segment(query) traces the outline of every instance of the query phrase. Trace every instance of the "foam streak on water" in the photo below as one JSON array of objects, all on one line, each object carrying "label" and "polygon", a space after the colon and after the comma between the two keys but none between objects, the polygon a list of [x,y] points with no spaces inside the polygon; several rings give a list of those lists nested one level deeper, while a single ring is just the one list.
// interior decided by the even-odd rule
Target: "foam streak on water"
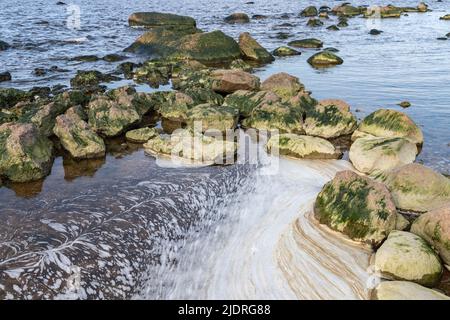
[{"label": "foam streak on water", "polygon": [[164,245],[161,255],[167,257],[165,264],[151,267],[148,271],[152,276],[135,298],[158,299],[162,298],[181,299],[360,299],[369,298],[366,283],[368,279],[367,269],[370,251],[319,225],[311,215],[313,201],[323,185],[338,171],[350,168],[346,161],[300,161],[282,160],[279,175],[264,175],[256,174],[248,193],[242,194],[231,205],[221,208],[215,216],[210,216],[200,232],[193,232],[181,242]]}]

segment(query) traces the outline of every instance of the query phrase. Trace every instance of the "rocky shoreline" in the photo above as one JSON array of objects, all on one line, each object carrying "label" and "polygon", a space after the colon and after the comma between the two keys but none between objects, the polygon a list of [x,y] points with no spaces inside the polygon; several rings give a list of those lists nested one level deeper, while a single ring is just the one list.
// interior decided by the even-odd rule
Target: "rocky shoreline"
[{"label": "rocky shoreline", "polygon": [[[445,268],[450,271],[450,179],[414,161],[424,143],[422,131],[405,113],[388,109],[379,109],[358,122],[347,102],[336,99],[316,100],[299,79],[286,73],[277,73],[262,81],[251,73],[253,67],[273,62],[275,56],[287,56],[299,54],[294,48],[321,49],[307,61],[315,68],[326,68],[345,63],[332,49],[322,49],[323,43],[317,39],[304,39],[292,41],[270,53],[247,32],[242,33],[237,41],[220,31],[204,32],[198,29],[195,20],[189,17],[153,12],[140,12],[129,16],[129,27],[144,27],[147,31],[125,50],[146,55],[151,59],[139,65],[124,61],[115,72],[106,74],[96,71],[79,71],[70,82],[71,88],[37,88],[27,91],[12,88],[0,90],[0,187],[11,182],[22,183],[44,179],[50,172],[56,150],[66,150],[74,160],[105,158],[107,139],[125,136],[128,141],[142,144],[146,153],[153,156],[171,156],[176,152],[181,159],[198,163],[220,165],[237,154],[238,141],[223,138],[225,134],[241,128],[270,132],[266,148],[269,153],[276,149],[281,156],[302,159],[341,159],[346,151],[355,170],[338,172],[334,178],[325,185],[315,201],[314,216],[320,223],[354,240],[373,247],[373,271],[384,280],[373,290],[373,297],[379,299],[419,298],[450,299],[436,290]],[[370,18],[374,13],[367,8],[345,4],[332,8],[306,7],[299,15],[311,18],[307,25],[314,28],[332,15],[339,16],[339,24],[329,30],[344,28],[351,17],[360,16]],[[122,79],[118,75],[155,87],[170,84],[174,90],[142,94],[130,85],[107,91],[103,83]],[[422,3],[415,8],[383,7],[379,13],[381,18],[397,18],[408,12],[426,12],[429,8]],[[224,18],[227,23],[246,23],[251,19],[241,12]],[[150,127],[144,118],[149,116],[155,117],[162,123],[160,128]],[[0,41],[0,51],[11,49],[8,44]],[[0,78],[7,82],[11,75],[3,73]],[[191,145],[201,145],[200,152]],[[336,143],[343,138],[348,144]]]}]

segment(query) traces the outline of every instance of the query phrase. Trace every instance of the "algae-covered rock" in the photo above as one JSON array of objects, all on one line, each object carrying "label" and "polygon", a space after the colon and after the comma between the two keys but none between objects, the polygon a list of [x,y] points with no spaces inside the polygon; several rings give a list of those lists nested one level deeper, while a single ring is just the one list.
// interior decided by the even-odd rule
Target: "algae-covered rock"
[{"label": "algae-covered rock", "polygon": [[108,82],[116,80],[121,80],[118,78],[110,75],[104,74],[99,71],[93,70],[88,71],[78,71],[75,77],[70,80],[70,83],[72,87],[77,89],[82,88],[99,86],[98,85],[103,82]]},{"label": "algae-covered rock", "polygon": [[18,124],[6,123],[0,126],[0,176],[5,177],[14,182],[24,182],[38,180],[49,174],[53,160],[53,155],[52,153],[53,145],[50,140],[40,133],[38,129],[32,124]]},{"label": "algae-covered rock", "polygon": [[313,108],[307,110],[304,126],[306,134],[326,138],[333,138],[345,135],[348,135],[353,133],[357,126],[357,121],[355,116],[350,111],[350,106],[345,102],[341,100],[331,99],[319,101],[321,102]]},{"label": "algae-covered rock", "polygon": [[193,133],[187,130],[178,130],[171,135],[158,135],[144,144],[145,152],[153,156],[157,156],[170,157],[174,160],[183,159],[190,161],[190,163],[211,165],[214,164],[224,164],[225,159],[233,158],[237,150],[237,146],[235,142],[222,139],[218,137],[207,136],[199,133]]},{"label": "algae-covered rock", "polygon": [[235,59],[237,60],[233,60],[230,64],[230,69],[237,70],[241,70],[247,72],[251,72],[253,71],[253,67],[242,59]]},{"label": "algae-covered rock", "polygon": [[334,230],[342,232],[354,240],[375,245],[381,243],[388,234],[396,228],[397,216],[395,205],[388,190],[384,185],[364,176],[360,176],[352,171],[343,171],[337,173],[335,177],[323,187],[316,200],[314,208],[314,214],[316,218],[320,223],[325,224]]},{"label": "algae-covered rock", "polygon": [[0,88],[0,109],[5,108],[10,108],[17,104],[18,103],[24,101],[28,101],[31,97],[31,95],[27,92],[22,90],[11,88]]},{"label": "algae-covered rock", "polygon": [[251,60],[262,63],[268,63],[273,61],[274,59],[272,55],[253,38],[248,32],[245,32],[240,34],[238,43],[243,57],[246,59]]},{"label": "algae-covered rock", "polygon": [[423,238],[436,249],[443,261],[447,266],[450,271],[450,203],[445,206],[435,209],[423,214],[414,221],[411,228],[411,232]]},{"label": "algae-covered rock", "polygon": [[297,48],[319,48],[323,47],[323,43],[321,40],[313,38],[309,38],[307,39],[295,40],[288,43],[289,46]]},{"label": "algae-covered rock", "polygon": [[228,107],[223,106],[219,106],[207,103],[195,106],[188,111],[186,115],[187,116],[186,121],[188,127],[200,132],[213,131],[225,132],[228,130],[232,130],[236,127],[237,123],[238,114],[235,109]]},{"label": "algae-covered rock", "polygon": [[266,146],[268,152],[278,151],[280,155],[297,158],[314,159],[336,159],[340,158],[342,154],[336,150],[336,148],[328,141],[322,138],[293,134],[281,134],[279,135],[275,135],[270,138]]},{"label": "algae-covered rock", "polygon": [[275,56],[281,56],[279,57],[288,56],[301,55],[301,52],[286,46],[282,46],[277,48],[271,53]]},{"label": "algae-covered rock", "polygon": [[307,61],[309,64],[315,67],[328,67],[342,64],[344,62],[343,59],[338,56],[334,53],[330,51],[323,51],[318,53],[317,53],[310,57]]},{"label": "algae-covered rock", "polygon": [[7,42],[3,41],[0,40],[0,51],[4,51],[10,48],[10,46]]},{"label": "algae-covered rock", "polygon": [[239,70],[231,70],[222,69],[218,70],[211,71],[211,78],[212,80],[211,89],[217,92],[222,93],[232,93],[238,90],[259,90],[260,86],[260,82],[259,78],[253,75],[243,71]]},{"label": "algae-covered rock", "polygon": [[336,6],[332,10],[332,12],[337,15],[342,16],[351,17],[359,15],[362,13],[362,9],[357,7],[355,7],[347,3]]},{"label": "algae-covered rock", "polygon": [[386,240],[376,253],[375,258],[375,271],[381,273],[382,276],[388,279],[412,281],[425,286],[432,287],[439,281],[443,270],[439,258],[433,250],[422,238],[412,233],[401,231],[392,231]]},{"label": "algae-covered rock", "polygon": [[234,13],[224,18],[224,21],[231,24],[242,23],[249,23],[250,21],[249,17],[247,14],[243,13]]},{"label": "algae-covered rock", "polygon": [[374,291],[373,295],[375,299],[380,300],[450,300],[450,297],[447,296],[435,290],[430,289],[409,281],[386,281],[379,284]]},{"label": "algae-covered rock", "polygon": [[73,107],[64,114],[57,117],[53,131],[60,140],[61,144],[71,155],[73,157],[77,159],[89,159],[101,157],[105,156],[105,145],[103,139],[97,135],[83,119],[80,115],[83,111],[76,107]]},{"label": "algae-covered rock", "polygon": [[133,77],[136,82],[141,83],[148,83],[152,87],[157,88],[161,85],[165,85],[169,83],[172,73],[173,64],[168,61],[154,60],[150,60],[145,62],[139,67],[135,69]]},{"label": "algae-covered rock", "polygon": [[160,27],[181,29],[186,28],[196,28],[196,22],[193,18],[186,16],[182,16],[174,14],[167,13],[153,12],[138,12],[131,15],[128,20],[130,26],[141,26],[149,28]]},{"label": "algae-covered rock", "polygon": [[272,75],[263,82],[261,86],[261,90],[271,91],[275,93],[284,100],[288,100],[297,95],[305,89],[304,85],[300,82],[299,78],[288,74],[283,72],[281,72]]},{"label": "algae-covered rock", "polygon": [[447,14],[441,17],[440,16],[440,20],[450,20],[450,14]]},{"label": "algae-covered rock", "polygon": [[355,168],[361,172],[377,177],[381,176],[388,171],[401,166],[414,162],[417,152],[417,147],[408,140],[401,138],[368,138],[359,138],[351,145],[349,155],[350,160]]},{"label": "algae-covered rock", "polygon": [[280,97],[274,93],[270,91],[257,91],[259,92],[244,90],[239,90],[225,97],[224,105],[230,107],[239,111],[240,116],[245,118],[250,116],[253,110],[260,105],[267,103],[269,104],[282,101]]},{"label": "algae-covered rock", "polygon": [[318,27],[323,26],[324,23],[319,19],[317,18],[310,18],[307,23],[307,26],[312,27]]},{"label": "algae-covered rock", "polygon": [[301,11],[300,16],[305,17],[311,17],[316,16],[318,15],[318,11],[316,7],[314,6],[308,6],[303,10]]},{"label": "algae-covered rock", "polygon": [[158,132],[155,128],[151,128],[147,127],[145,128],[141,128],[129,131],[126,134],[126,140],[135,143],[144,143],[148,141],[150,139],[157,136]]},{"label": "algae-covered rock", "polygon": [[450,179],[418,163],[412,163],[394,169],[386,173],[383,180],[390,190],[397,207],[403,210],[418,212],[424,212],[438,208],[450,203]]},{"label": "algae-covered rock", "polygon": [[408,140],[415,144],[420,145],[423,143],[423,135],[421,129],[405,114],[396,110],[380,109],[365,117],[355,132],[351,140],[355,140],[362,133],[371,135],[377,137],[400,137]]}]

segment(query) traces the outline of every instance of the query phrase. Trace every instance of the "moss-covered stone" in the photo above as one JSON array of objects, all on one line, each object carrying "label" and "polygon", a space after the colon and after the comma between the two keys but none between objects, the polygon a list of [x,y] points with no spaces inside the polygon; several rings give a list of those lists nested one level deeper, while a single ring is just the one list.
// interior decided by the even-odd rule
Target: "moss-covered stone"
[{"label": "moss-covered stone", "polygon": [[301,55],[301,52],[286,46],[282,46],[277,48],[271,53],[275,56],[279,56],[283,57],[284,56],[288,56]]},{"label": "moss-covered stone", "polygon": [[310,64],[315,67],[328,67],[342,64],[344,62],[343,59],[338,56],[334,53],[329,51],[323,51],[318,53],[317,53],[310,57],[307,61]]},{"label": "moss-covered stone", "polygon": [[250,21],[250,19],[248,15],[244,13],[234,13],[224,18],[224,21],[231,24],[242,23],[249,23]]},{"label": "moss-covered stone", "polygon": [[161,27],[168,28],[182,29],[187,28],[196,28],[196,21],[190,17],[167,13],[153,12],[138,12],[131,15],[128,20],[130,26],[141,26],[149,28]]},{"label": "moss-covered stone", "polygon": [[271,103],[280,102],[281,98],[273,92],[269,91],[257,91],[259,92],[243,90],[239,90],[225,97],[224,105],[230,107],[239,111],[239,115],[245,118],[249,117],[254,109],[260,105],[267,103]]},{"label": "moss-covered stone", "polygon": [[448,270],[450,266],[450,202],[448,204],[425,213],[415,220],[411,228],[411,232],[423,238],[432,246],[436,249],[443,261],[447,266]]},{"label": "moss-covered stone", "polygon": [[342,155],[330,142],[322,138],[293,134],[281,134],[279,135],[275,135],[270,138],[266,146],[268,152],[277,152],[281,155],[295,158],[314,159],[339,159]]},{"label": "moss-covered stone", "polygon": [[383,177],[383,182],[387,185],[391,192],[397,207],[403,210],[418,212],[423,212],[435,209],[441,207],[446,204],[450,204],[450,179],[420,164],[412,163],[394,169],[386,173]]},{"label": "moss-covered stone", "polygon": [[373,293],[373,298],[377,300],[450,300],[450,297],[447,296],[435,290],[430,289],[419,285],[415,283],[407,281],[384,281],[379,284],[376,288]]},{"label": "moss-covered stone", "polygon": [[318,15],[318,11],[316,7],[314,6],[309,6],[307,7],[301,11],[300,16],[305,17],[313,17]]},{"label": "moss-covered stone", "polygon": [[397,212],[391,196],[385,186],[367,177],[361,176],[351,171],[343,171],[337,173],[335,177],[323,187],[316,200],[314,208],[314,215],[319,222],[345,234],[354,240],[375,245],[381,243],[396,226],[397,216]]},{"label": "moss-covered stone", "polygon": [[340,5],[339,5],[333,8],[332,11],[335,14],[340,16],[351,17],[356,16],[361,14],[364,9],[357,7],[351,5],[347,3],[344,4]]},{"label": "moss-covered stone", "polygon": [[292,98],[305,90],[304,85],[300,82],[299,78],[288,74],[283,72],[277,73],[272,75],[263,82],[261,86],[261,90],[271,91],[275,93],[285,101],[288,101]]},{"label": "moss-covered stone", "polygon": [[219,106],[206,103],[208,104],[201,104],[194,107],[189,110],[186,115],[186,122],[189,128],[203,132],[210,131],[214,131],[225,132],[228,130],[234,130],[237,124],[238,113],[235,109],[228,107],[223,106]]},{"label": "moss-covered stone", "polygon": [[94,87],[98,85],[103,82],[112,82],[110,81],[121,80],[115,76],[104,74],[95,70],[90,71],[78,71],[75,77],[70,80],[70,83],[73,88],[79,88]]},{"label": "moss-covered stone", "polygon": [[46,176],[50,171],[53,160],[53,153],[52,155],[53,144],[43,135],[39,131],[33,124],[18,124],[6,123],[0,126],[0,176],[5,177],[10,180],[16,182],[24,182],[38,180]]},{"label": "moss-covered stone", "polygon": [[157,136],[158,132],[155,128],[151,128],[147,127],[145,128],[141,128],[129,131],[126,134],[126,140],[135,143],[144,143],[148,141],[150,139]]},{"label": "moss-covered stone", "polygon": [[382,276],[388,279],[412,281],[425,286],[432,287],[439,281],[443,270],[439,258],[431,247],[420,237],[412,233],[401,231],[392,231],[386,240],[376,253],[375,258],[375,271],[381,273]]},{"label": "moss-covered stone", "polygon": [[289,42],[288,45],[292,47],[299,48],[319,48],[323,47],[323,43],[321,40],[313,38],[307,38],[309,39],[296,40]]},{"label": "moss-covered stone", "polygon": [[103,157],[105,154],[105,145],[103,139],[96,134],[82,118],[83,117],[82,113],[85,112],[78,107],[73,107],[64,114],[57,117],[53,131],[60,140],[61,144],[71,155],[73,157],[77,159],[89,159]]},{"label": "moss-covered stone", "polygon": [[0,40],[0,51],[4,51],[10,48],[10,46],[7,42],[3,41]]},{"label": "moss-covered stone", "polygon": [[450,20],[450,14],[447,14],[441,17],[440,16],[440,20]]},{"label": "moss-covered stone", "polygon": [[246,59],[255,61],[261,63],[268,63],[273,61],[274,59],[272,55],[253,38],[248,32],[240,33],[238,44],[239,42],[239,47],[241,51],[242,56]]},{"label": "moss-covered stone", "polygon": [[11,88],[0,88],[0,109],[5,108],[10,108],[17,104],[18,103],[24,101],[28,101],[31,97],[31,95],[27,92],[22,90]]},{"label": "moss-covered stone", "polygon": [[351,145],[349,155],[350,160],[355,168],[361,172],[377,177],[383,176],[387,172],[395,168],[414,162],[417,152],[417,147],[406,139],[400,138],[374,138],[368,137],[366,138],[359,138]]},{"label": "moss-covered stone", "polygon": [[230,69],[235,70],[241,70],[247,72],[251,72],[253,71],[253,67],[242,59],[235,59],[237,60],[233,60],[230,64]]},{"label": "moss-covered stone", "polygon": [[315,18],[310,18],[307,23],[307,26],[312,27],[318,27],[323,26],[324,23],[319,19]]},{"label": "moss-covered stone", "polygon": [[306,134],[326,138],[333,138],[345,135],[351,135],[357,126],[357,121],[355,116],[350,111],[350,106],[342,100],[329,99],[320,101],[318,105],[313,108],[307,110],[304,126]]},{"label": "moss-covered stone", "polygon": [[403,113],[395,110],[383,109],[379,109],[366,117],[360,124],[357,130],[355,131],[353,141],[362,133],[370,134],[370,135],[378,137],[399,137],[404,138],[420,146],[423,142],[423,135],[421,130],[413,121],[413,120]]},{"label": "moss-covered stone", "polygon": [[172,73],[173,64],[169,61],[153,60],[149,60],[144,63],[134,71],[134,80],[139,83],[148,83],[152,87],[157,88],[161,85],[165,85],[169,83]]}]

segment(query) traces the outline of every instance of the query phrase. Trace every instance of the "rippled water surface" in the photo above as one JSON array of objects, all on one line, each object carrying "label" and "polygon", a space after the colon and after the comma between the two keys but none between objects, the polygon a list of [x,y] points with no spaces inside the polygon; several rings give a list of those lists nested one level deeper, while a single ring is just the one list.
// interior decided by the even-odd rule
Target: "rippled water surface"
[{"label": "rippled water surface", "polygon": [[[60,155],[54,163],[51,175],[43,181],[25,185],[10,185],[0,188],[0,298],[53,298],[182,297],[251,298],[255,297],[304,298],[344,296],[351,298],[364,298],[368,294],[361,286],[365,280],[366,252],[348,243],[348,254],[330,255],[343,249],[332,247],[333,237],[312,230],[307,218],[314,194],[343,164],[323,164],[315,168],[308,164],[295,170],[288,164],[285,173],[275,180],[255,179],[259,171],[251,166],[239,166],[184,169],[161,168],[139,148],[119,141],[111,144],[108,156],[103,160],[76,163]],[[310,4],[334,6],[336,1],[253,1],[209,1],[79,0],[66,3],[80,6],[81,29],[67,29],[68,6],[60,6],[51,0],[0,0],[0,39],[11,44],[12,48],[0,53],[0,72],[10,71],[14,81],[0,83],[0,87],[26,88],[64,84],[80,69],[115,70],[116,63],[68,61],[75,56],[93,54],[100,57],[112,53],[120,53],[144,31],[127,27],[127,17],[135,11],[162,11],[188,15],[196,18],[199,28],[206,30],[220,29],[237,39],[240,32],[249,31],[262,45],[271,50],[292,40],[309,37],[321,38],[327,47],[336,47],[345,62],[340,66],[324,70],[313,69],[305,62],[314,51],[304,50],[301,56],[281,58],[255,72],[263,79],[276,72],[284,71],[298,76],[316,98],[339,98],[348,101],[360,119],[381,106],[406,111],[423,130],[426,142],[418,160],[444,173],[450,172],[450,42],[435,39],[450,32],[450,22],[438,20],[445,13],[450,13],[450,1],[428,2],[433,12],[409,14],[400,18],[371,21],[360,18],[349,19],[349,27],[336,32],[325,30],[326,25],[336,24],[333,17],[322,27],[313,29],[306,26],[306,19],[297,17],[300,10]],[[308,286],[308,278],[289,264],[289,251],[310,258],[295,262],[316,272],[321,282],[332,284],[336,291],[327,291],[326,286],[301,294],[298,288]],[[236,240],[263,241],[276,253],[275,260],[246,243],[236,260],[223,258],[237,249]],[[226,15],[237,11],[268,16],[266,20],[254,20],[244,25],[229,25],[222,22]],[[341,274],[324,264],[325,259],[334,259],[336,265],[354,263],[356,269]],[[55,65],[69,71],[51,73],[41,78],[33,74],[34,68],[48,68]],[[330,252],[315,256],[307,256],[314,241],[320,241]],[[201,257],[203,241],[209,241],[203,251],[212,256],[200,267],[193,257]],[[403,110],[396,104],[404,100],[411,101],[412,107]],[[261,199],[253,220],[246,217],[253,213],[254,199]],[[418,1],[396,1],[395,5],[416,6]],[[227,277],[220,277],[227,269],[218,263],[227,261],[231,270]],[[377,37],[367,34],[373,27],[385,32]],[[248,226],[248,234],[235,227],[236,221]],[[353,4],[389,4],[375,1],[353,1]],[[285,205],[286,216],[277,216],[280,203]],[[140,61],[142,57],[126,53],[129,60]],[[275,197],[267,186],[272,184],[280,194]],[[296,277],[296,281],[281,283],[283,277]],[[299,238],[307,242],[303,248],[295,246]],[[288,39],[277,39],[279,32],[287,33]],[[238,262],[254,255],[244,267]],[[261,282],[252,287],[242,279]],[[217,247],[210,245],[211,241],[224,241]],[[258,270],[258,264],[267,263],[266,269]],[[206,235],[196,236],[195,230],[205,231]],[[273,232],[272,236],[264,236],[264,230]],[[179,290],[189,282],[188,291]],[[184,258],[183,263],[176,265],[174,261]],[[301,216],[294,222],[299,207]],[[225,244],[224,234],[232,239]],[[289,202],[286,196],[298,197]],[[270,226],[270,221],[278,221],[277,225]],[[277,281],[267,282],[270,275]]]}]

